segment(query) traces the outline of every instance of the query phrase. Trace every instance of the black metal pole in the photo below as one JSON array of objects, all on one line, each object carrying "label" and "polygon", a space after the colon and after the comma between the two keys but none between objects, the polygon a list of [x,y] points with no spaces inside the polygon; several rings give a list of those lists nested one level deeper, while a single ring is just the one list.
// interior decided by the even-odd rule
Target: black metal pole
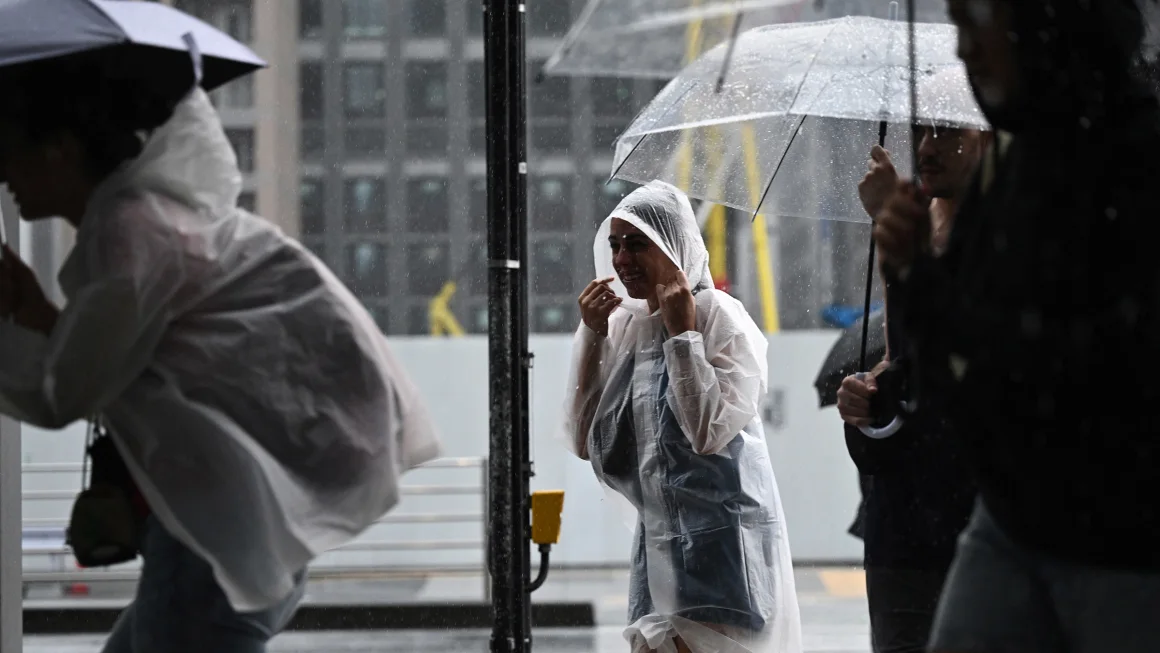
[{"label": "black metal pole", "polygon": [[483,0],[484,16],[485,93],[488,136],[487,149],[489,286],[488,313],[489,324],[490,432],[489,481],[490,485],[488,565],[492,580],[493,629],[490,649],[492,653],[523,653],[531,650],[529,585],[530,555],[528,540],[529,453],[528,384],[527,288],[526,135],[524,24],[523,0]]}]

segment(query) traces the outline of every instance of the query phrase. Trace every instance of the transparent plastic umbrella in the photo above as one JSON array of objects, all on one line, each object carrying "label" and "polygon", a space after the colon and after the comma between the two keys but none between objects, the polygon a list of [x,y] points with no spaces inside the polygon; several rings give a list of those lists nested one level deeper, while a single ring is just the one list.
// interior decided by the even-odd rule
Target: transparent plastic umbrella
[{"label": "transparent plastic umbrella", "polygon": [[[915,24],[917,106],[911,111],[907,23],[860,16],[811,23],[764,26],[741,34],[735,44],[728,77],[719,91],[713,71],[720,69],[728,48],[723,44],[700,57],[662,90],[617,141],[613,176],[642,184],[656,178],[674,183],[695,198],[768,215],[869,222],[857,199],[856,183],[865,173],[869,149],[878,142],[882,122],[900,126],[886,131],[886,149],[902,154],[910,150],[911,121],[945,127],[987,128],[955,52],[955,28],[947,24]],[[911,156],[895,156],[900,173],[906,174]]]},{"label": "transparent plastic umbrella", "polygon": [[[830,19],[848,16],[888,17],[889,0],[590,0],[554,55],[546,63],[543,72],[550,75],[605,76],[670,79],[676,76],[688,62],[702,52],[728,40],[732,34],[765,25]],[[915,20],[923,22],[948,22],[945,0],[916,0]]]}]

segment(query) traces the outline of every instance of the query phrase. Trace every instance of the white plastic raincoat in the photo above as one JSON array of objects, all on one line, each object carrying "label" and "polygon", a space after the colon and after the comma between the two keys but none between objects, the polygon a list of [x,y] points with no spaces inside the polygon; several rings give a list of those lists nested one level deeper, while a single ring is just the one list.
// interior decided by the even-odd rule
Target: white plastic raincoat
[{"label": "white plastic raincoat", "polygon": [[676,653],[676,637],[697,653],[801,653],[800,621],[787,533],[758,410],[767,387],[766,339],[737,300],[711,287],[707,253],[688,199],[675,187],[655,181],[627,196],[598,230],[594,248],[597,278],[615,276],[608,239],[612,219],[619,217],[642,231],[687,275],[695,297],[697,331],[669,336],[659,312],[650,315],[645,301],[629,299],[619,279],[611,287],[625,301],[611,314],[608,337],[601,337],[582,324],[576,335],[565,426],[577,455],[589,459],[600,482],[633,504],[638,518],[630,592],[630,625],[625,633],[635,652]]},{"label": "white plastic raincoat", "polygon": [[206,94],[197,89],[180,105],[172,119],[150,137],[141,156],[108,178],[92,197],[77,233],[76,244],[58,277],[69,300],[49,339],[8,323],[0,324],[0,410],[32,424],[53,429],[101,413],[151,509],[173,535],[212,564],[216,579],[236,611],[256,611],[277,603],[294,588],[294,575],[316,556],[357,536],[397,502],[399,474],[436,456],[439,448],[429,414],[371,317],[325,265],[269,223],[236,208],[241,182],[234,154]]}]

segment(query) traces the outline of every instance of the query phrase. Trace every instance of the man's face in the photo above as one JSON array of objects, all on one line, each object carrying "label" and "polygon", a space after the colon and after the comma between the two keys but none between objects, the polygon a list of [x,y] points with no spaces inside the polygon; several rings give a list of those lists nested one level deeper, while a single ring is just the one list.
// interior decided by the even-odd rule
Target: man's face
[{"label": "man's face", "polygon": [[960,196],[966,189],[980,161],[989,135],[982,132],[966,129],[957,129],[917,125],[914,129],[914,137],[918,143],[918,163],[920,177],[926,192],[931,198],[953,199]]},{"label": "man's face", "polygon": [[949,15],[958,28],[958,56],[963,61],[980,105],[985,107],[1002,108],[1012,102],[1019,87],[1015,62],[1015,52],[1011,36],[1013,28],[1011,4],[1020,0],[948,0]]}]

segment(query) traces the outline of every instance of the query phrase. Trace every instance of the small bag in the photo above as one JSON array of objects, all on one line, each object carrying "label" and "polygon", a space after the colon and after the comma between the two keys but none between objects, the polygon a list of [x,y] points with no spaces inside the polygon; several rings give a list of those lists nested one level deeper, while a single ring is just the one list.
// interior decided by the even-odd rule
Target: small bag
[{"label": "small bag", "polygon": [[66,543],[70,546],[79,565],[83,568],[110,566],[134,560],[139,555],[143,522],[134,506],[132,498],[135,488],[132,479],[111,438],[95,418],[89,426],[82,470],[82,487],[86,486],[75,500],[66,534]]}]

